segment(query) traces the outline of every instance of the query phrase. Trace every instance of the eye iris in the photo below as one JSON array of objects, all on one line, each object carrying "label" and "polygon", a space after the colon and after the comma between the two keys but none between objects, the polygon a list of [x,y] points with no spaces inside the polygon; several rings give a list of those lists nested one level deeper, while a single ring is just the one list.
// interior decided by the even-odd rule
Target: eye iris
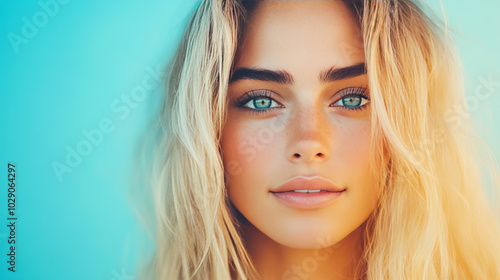
[{"label": "eye iris", "polygon": [[355,107],[360,105],[362,100],[361,97],[360,97],[350,96],[352,97],[347,97],[343,99],[344,106],[351,107]]},{"label": "eye iris", "polygon": [[271,102],[271,100],[267,98],[257,98],[259,99],[254,99],[253,104],[256,109],[265,109],[270,108]]}]

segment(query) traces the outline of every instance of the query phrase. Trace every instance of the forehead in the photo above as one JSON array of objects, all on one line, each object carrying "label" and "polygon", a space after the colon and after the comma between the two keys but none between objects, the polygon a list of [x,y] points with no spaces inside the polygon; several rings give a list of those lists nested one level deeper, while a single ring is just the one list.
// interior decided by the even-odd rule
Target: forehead
[{"label": "forehead", "polygon": [[291,72],[301,69],[314,71],[333,66],[346,66],[365,61],[362,49],[362,39],[359,32],[359,27],[354,17],[348,8],[342,1],[262,1],[250,16],[243,39],[239,44],[235,67],[261,67],[269,69],[285,69]]}]

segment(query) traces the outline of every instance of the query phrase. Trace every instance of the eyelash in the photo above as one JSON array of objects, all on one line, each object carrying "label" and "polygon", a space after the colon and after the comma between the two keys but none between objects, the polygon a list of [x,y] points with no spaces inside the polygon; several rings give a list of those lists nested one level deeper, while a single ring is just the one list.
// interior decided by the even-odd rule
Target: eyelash
[{"label": "eyelash", "polygon": [[[256,90],[245,93],[236,103],[237,107],[257,114],[265,113],[272,109],[279,108],[283,108],[284,106],[276,101],[272,97],[272,92],[265,90]],[[345,88],[336,93],[340,95],[340,98],[336,101],[333,104],[338,102],[343,99],[350,96],[360,97],[368,101],[368,102],[364,104],[357,107],[335,106],[330,105],[330,107],[340,107],[347,110],[363,110],[369,103],[369,98],[366,94],[368,88],[360,87],[348,87],[350,88]],[[260,98],[267,99],[280,105],[279,107],[275,107],[259,110],[258,110],[244,106],[251,101]]]},{"label": "eyelash", "polygon": [[362,97],[362,98],[367,100],[368,102],[358,107],[354,107],[339,106],[344,109],[351,110],[361,110],[365,108],[369,103],[370,99],[366,94],[367,90],[367,88],[361,87],[348,87],[350,88],[345,88],[339,91],[340,98],[335,103],[347,97],[351,96],[358,97]]},{"label": "eyelash", "polygon": [[236,105],[240,108],[257,114],[264,113],[272,109],[276,108],[276,107],[259,110],[253,109],[246,106],[245,105],[249,102],[253,100],[255,100],[259,98],[266,98],[272,102],[274,102],[278,104],[281,108],[285,107],[283,105],[275,101],[272,97],[273,94],[270,91],[266,90],[254,90],[256,91],[251,91],[246,93],[238,100]]}]

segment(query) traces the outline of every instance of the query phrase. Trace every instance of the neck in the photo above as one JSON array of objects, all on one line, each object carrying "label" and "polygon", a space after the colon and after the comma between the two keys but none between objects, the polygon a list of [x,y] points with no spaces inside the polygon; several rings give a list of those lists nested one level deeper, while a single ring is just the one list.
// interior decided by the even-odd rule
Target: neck
[{"label": "neck", "polygon": [[313,249],[297,249],[281,245],[268,237],[250,223],[247,222],[244,226],[245,230],[243,236],[248,253],[257,271],[262,279],[279,279],[296,280],[309,279],[322,280],[326,279],[331,280],[341,280],[354,279],[356,267],[362,256],[362,234],[365,228],[365,224],[363,224],[350,234],[338,243],[328,247],[320,247]]}]

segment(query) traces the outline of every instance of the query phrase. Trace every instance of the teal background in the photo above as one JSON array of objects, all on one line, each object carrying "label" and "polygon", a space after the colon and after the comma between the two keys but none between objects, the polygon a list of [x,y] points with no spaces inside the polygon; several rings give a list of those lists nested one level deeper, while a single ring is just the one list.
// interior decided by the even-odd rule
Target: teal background
[{"label": "teal background", "polygon": [[[173,54],[196,0],[101,1],[91,0],[84,1],[72,0],[59,6],[36,31],[30,32],[26,42],[14,47],[9,38],[11,32],[21,35],[25,20],[43,23],[44,3],[59,3],[47,0],[35,1],[5,1],[0,1],[0,89],[1,99],[0,178],[5,178],[0,191],[0,279],[88,279],[125,280],[136,279],[139,241],[146,238],[129,203],[126,191],[130,181],[136,146],[158,106],[161,84],[154,79],[157,73]],[[472,101],[477,87],[487,88],[483,83],[488,80],[500,83],[500,38],[497,34],[500,24],[500,2],[494,0],[477,2],[448,0],[442,2],[451,27],[459,31],[455,35],[464,64],[466,89]],[[494,152],[496,159],[500,158],[500,102],[499,85],[489,86],[490,96],[471,107],[471,114],[478,131]],[[7,165],[9,161],[16,165],[17,184],[16,273],[7,272]],[[102,134],[102,138],[86,150],[87,154],[78,162],[73,158],[74,167],[59,178],[53,170],[53,162],[65,163],[68,152],[88,140],[83,131],[95,131],[104,120],[110,122],[113,131]],[[140,92],[144,78],[149,80],[148,88],[138,101],[124,99],[135,91]],[[431,7],[440,7],[436,0],[428,0]]]}]

